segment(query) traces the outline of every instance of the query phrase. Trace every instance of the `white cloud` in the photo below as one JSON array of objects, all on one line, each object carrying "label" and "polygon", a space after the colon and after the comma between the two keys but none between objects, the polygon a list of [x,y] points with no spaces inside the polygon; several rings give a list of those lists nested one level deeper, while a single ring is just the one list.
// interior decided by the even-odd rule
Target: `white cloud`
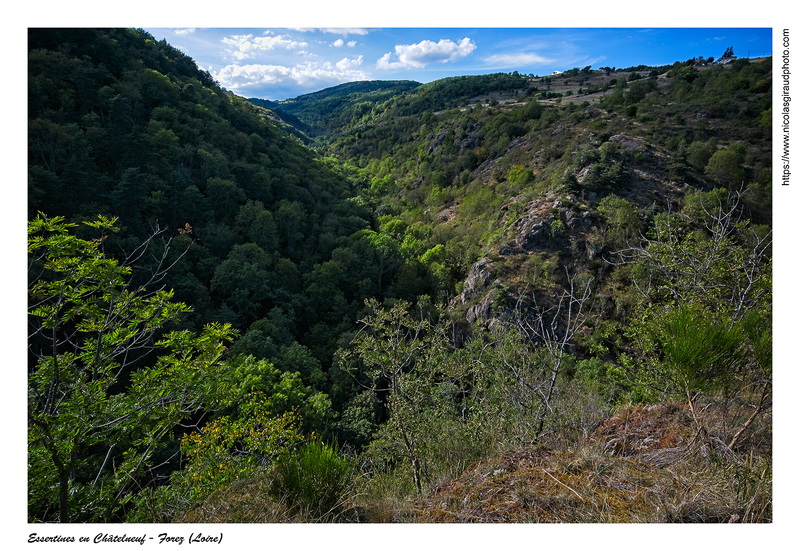
[{"label": "white cloud", "polygon": [[339,48],[343,46],[344,45],[344,41],[341,39],[337,39],[336,41],[331,44],[331,46]]},{"label": "white cloud", "polygon": [[360,28],[324,28],[320,29],[323,33],[340,34],[346,36],[350,34],[359,35],[366,35],[370,32],[366,29]]},{"label": "white cloud", "polygon": [[464,38],[457,43],[450,40],[441,39],[438,43],[426,40],[416,44],[408,45],[396,45],[394,53],[398,61],[391,61],[392,53],[387,53],[379,59],[376,65],[377,69],[393,69],[414,67],[422,68],[431,63],[454,61],[470,54],[476,47],[475,43],[469,38]]},{"label": "white cloud", "polygon": [[349,41],[347,44],[347,46],[351,48],[357,45],[357,41],[353,40],[354,41]]},{"label": "white cloud", "polygon": [[363,60],[363,55],[359,55],[356,59],[343,58],[343,59],[336,63],[336,67],[343,71],[347,71],[359,66],[360,66]]},{"label": "white cloud", "polygon": [[194,33],[196,29],[192,28],[184,28],[182,29],[175,29],[175,34],[183,36]]},{"label": "white cloud", "polygon": [[222,42],[229,47],[228,53],[234,58],[239,61],[253,57],[259,53],[277,48],[284,49],[299,49],[309,45],[305,42],[299,42],[283,35],[258,37],[248,34],[222,38]]},{"label": "white cloud", "polygon": [[260,86],[286,83],[307,86],[312,84],[324,87],[344,82],[370,79],[369,75],[356,68],[362,64],[363,56],[354,59],[344,58],[335,65],[329,62],[310,61],[290,67],[275,65],[253,64],[242,65],[234,64],[229,65],[212,74],[220,83],[224,87],[235,92]]},{"label": "white cloud", "polygon": [[365,35],[369,34],[369,30],[361,28],[290,28],[290,30],[301,32],[315,32],[318,30],[323,33],[339,34],[346,36],[350,34],[361,35]]},{"label": "white cloud", "polygon": [[483,60],[486,64],[492,67],[519,67],[539,63],[550,63],[555,60],[549,59],[533,53],[509,53],[507,54],[500,54],[487,57]]},{"label": "white cloud", "polygon": [[213,75],[223,86],[232,90],[247,88],[255,85],[275,83],[279,82],[287,78],[291,72],[289,68],[280,66],[252,64],[242,65],[233,64],[225,67]]}]

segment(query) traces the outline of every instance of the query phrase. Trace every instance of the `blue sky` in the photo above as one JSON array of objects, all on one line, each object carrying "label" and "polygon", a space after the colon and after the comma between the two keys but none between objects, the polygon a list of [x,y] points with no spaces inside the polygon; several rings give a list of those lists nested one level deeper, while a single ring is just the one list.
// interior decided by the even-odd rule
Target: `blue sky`
[{"label": "blue sky", "polygon": [[179,28],[143,27],[157,39],[164,39],[193,58],[199,66],[210,71],[222,86],[241,96],[282,100],[350,81],[403,79],[428,82],[449,76],[513,71],[541,75],[587,65],[621,67],[643,64],[658,65],[699,56],[719,58],[729,45],[738,56],[768,56],[772,48],[772,30],[767,28],[445,28]]}]

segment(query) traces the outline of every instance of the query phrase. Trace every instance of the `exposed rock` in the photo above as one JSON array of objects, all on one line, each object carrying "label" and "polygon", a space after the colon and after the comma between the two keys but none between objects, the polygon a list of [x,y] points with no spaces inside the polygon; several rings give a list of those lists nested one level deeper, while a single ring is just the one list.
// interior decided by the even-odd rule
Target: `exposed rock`
[{"label": "exposed rock", "polygon": [[640,140],[634,139],[624,135],[615,135],[608,139],[613,143],[617,143],[622,149],[626,150],[631,153],[635,153],[645,151],[645,146]]},{"label": "exposed rock", "polygon": [[510,247],[506,245],[502,246],[498,249],[498,254],[499,254],[503,256],[509,256],[514,255],[521,254],[521,251],[515,248]]},{"label": "exposed rock", "polygon": [[576,175],[577,182],[581,184],[588,174],[590,170],[594,165],[590,165],[585,167]]},{"label": "exposed rock", "polygon": [[487,295],[482,298],[479,302],[468,309],[466,315],[467,322],[471,324],[479,319],[488,320],[491,318],[491,310],[493,302],[491,291]]},{"label": "exposed rock", "polygon": [[568,210],[565,215],[565,223],[568,228],[573,229],[585,227],[587,228],[591,226],[591,213],[587,211],[580,213],[572,210]]},{"label": "exposed rock", "polygon": [[585,250],[586,250],[587,258],[590,260],[594,260],[601,252],[603,248],[602,245],[595,244],[588,241],[586,241]]},{"label": "exposed rock", "polygon": [[491,318],[488,323],[488,328],[490,332],[495,333],[502,330],[505,327],[502,321],[496,318]]},{"label": "exposed rock", "polygon": [[572,210],[566,212],[565,219],[565,224],[570,230],[583,225],[583,220],[577,216]]},{"label": "exposed rock", "polygon": [[449,129],[444,129],[435,138],[433,143],[429,146],[428,150],[428,154],[431,154],[435,148],[439,146],[443,141]]},{"label": "exposed rock", "polygon": [[529,144],[527,138],[524,136],[520,136],[511,141],[507,147],[507,151],[509,151],[521,147],[528,146]]},{"label": "exposed rock", "polygon": [[458,206],[454,205],[444,209],[437,213],[436,216],[437,222],[442,223],[446,223],[453,219],[456,215],[457,207]]},{"label": "exposed rock", "polygon": [[536,218],[535,216],[527,215],[522,219],[530,217],[534,219],[529,222],[526,221],[521,224],[520,232],[516,239],[517,244],[525,251],[533,250],[538,245],[540,245],[550,237],[550,226],[555,217],[551,215],[547,219],[537,222],[533,222]]},{"label": "exposed rock", "polygon": [[461,296],[462,301],[466,302],[479,293],[492,281],[492,275],[488,269],[491,263],[487,260],[483,259],[473,264],[465,281],[463,290]]},{"label": "exposed rock", "polygon": [[471,135],[461,141],[459,150],[457,154],[459,156],[463,154],[467,151],[475,149],[479,146],[479,140]]}]

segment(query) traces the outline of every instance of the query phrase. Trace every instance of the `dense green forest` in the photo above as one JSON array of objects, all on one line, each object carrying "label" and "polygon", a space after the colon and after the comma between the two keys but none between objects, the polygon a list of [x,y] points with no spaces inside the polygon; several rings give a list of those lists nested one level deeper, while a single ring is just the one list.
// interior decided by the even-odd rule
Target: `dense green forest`
[{"label": "dense green forest", "polygon": [[771,340],[772,328],[771,59],[717,63],[701,57],[661,67],[577,69],[545,77],[512,73],[448,78],[425,84],[407,81],[349,83],[282,102],[241,98],[222,88],[186,54],[138,29],[30,29],[28,56],[28,298],[28,517],[30,522],[531,522],[770,522],[772,518]]}]

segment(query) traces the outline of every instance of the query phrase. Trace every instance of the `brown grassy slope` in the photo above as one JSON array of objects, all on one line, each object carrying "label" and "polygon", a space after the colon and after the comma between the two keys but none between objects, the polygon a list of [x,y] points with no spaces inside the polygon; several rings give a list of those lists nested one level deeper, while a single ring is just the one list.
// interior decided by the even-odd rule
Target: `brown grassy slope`
[{"label": "brown grassy slope", "polygon": [[714,425],[707,440],[697,439],[690,416],[683,405],[663,404],[657,406],[628,408],[601,423],[588,442],[571,451],[558,451],[544,447],[521,448],[472,465],[459,478],[438,485],[414,511],[415,522],[579,522],[623,523],[646,522],[771,522],[771,468],[768,442],[759,441],[764,455],[754,455],[737,457],[714,436],[721,427]]}]

